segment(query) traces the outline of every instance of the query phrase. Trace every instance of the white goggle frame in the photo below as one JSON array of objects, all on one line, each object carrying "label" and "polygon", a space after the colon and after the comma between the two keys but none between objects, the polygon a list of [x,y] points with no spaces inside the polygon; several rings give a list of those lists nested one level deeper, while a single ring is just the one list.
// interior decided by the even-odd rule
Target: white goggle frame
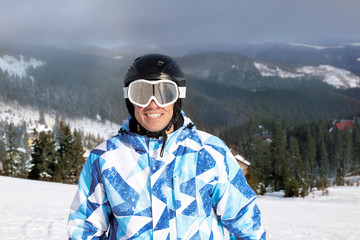
[{"label": "white goggle frame", "polygon": [[[130,83],[128,87],[123,87],[124,93],[124,98],[128,98],[131,103],[140,107],[147,107],[150,103],[153,100],[160,107],[165,107],[170,105],[176,102],[178,98],[185,98],[186,96],[186,87],[180,87],[174,82],[170,80],[165,79],[163,80],[150,81],[145,79],[140,79],[134,81]],[[163,83],[169,83],[174,86],[177,90],[176,92],[176,96],[172,101],[164,103],[163,104],[158,101],[154,95],[151,96],[145,104],[143,104],[139,103],[132,98],[130,92],[134,84],[138,83],[140,82],[145,83],[151,85],[155,85]]]}]

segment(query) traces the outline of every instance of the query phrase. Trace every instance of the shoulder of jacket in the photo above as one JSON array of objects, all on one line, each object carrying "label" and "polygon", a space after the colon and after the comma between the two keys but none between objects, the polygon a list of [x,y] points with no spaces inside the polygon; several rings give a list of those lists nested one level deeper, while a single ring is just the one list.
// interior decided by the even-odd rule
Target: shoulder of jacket
[{"label": "shoulder of jacket", "polygon": [[95,155],[99,157],[100,157],[105,154],[105,153],[118,148],[121,144],[121,142],[117,135],[115,136],[114,136],[96,146],[90,153],[90,155]]},{"label": "shoulder of jacket", "polygon": [[224,141],[218,137],[207,132],[200,130],[196,130],[197,133],[201,141],[204,145],[213,145],[224,148],[225,147],[227,147]]}]

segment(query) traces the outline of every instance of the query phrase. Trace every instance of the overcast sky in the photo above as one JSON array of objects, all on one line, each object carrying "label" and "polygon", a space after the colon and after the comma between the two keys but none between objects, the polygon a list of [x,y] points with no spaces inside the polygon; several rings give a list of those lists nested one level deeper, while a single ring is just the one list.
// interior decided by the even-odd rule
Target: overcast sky
[{"label": "overcast sky", "polygon": [[360,0],[354,0],[107,0],[0,0],[0,43],[8,41],[54,44],[74,44],[84,43],[110,47],[121,45],[178,46],[224,44],[229,44],[246,42],[285,41],[308,43],[340,38],[347,39],[360,39]]}]

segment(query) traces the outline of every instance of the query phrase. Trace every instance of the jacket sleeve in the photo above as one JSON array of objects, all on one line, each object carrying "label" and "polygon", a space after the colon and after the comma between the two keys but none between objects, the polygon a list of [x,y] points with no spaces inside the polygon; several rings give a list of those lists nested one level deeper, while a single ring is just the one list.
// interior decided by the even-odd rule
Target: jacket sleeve
[{"label": "jacket sleeve", "polygon": [[256,203],[257,199],[257,195],[247,183],[240,167],[229,150],[225,145],[222,155],[224,156],[224,161],[218,161],[219,176],[218,181],[213,190],[212,197],[213,206],[217,215],[219,216],[224,227],[229,231],[231,239],[266,239],[266,233],[261,223],[260,211]]},{"label": "jacket sleeve", "polygon": [[78,189],[70,208],[70,212],[68,220],[67,228],[69,239],[106,239],[106,233],[109,223],[110,209],[101,176],[101,168],[100,166],[102,158],[97,155],[95,150],[93,151],[88,158],[80,174],[78,185]]}]

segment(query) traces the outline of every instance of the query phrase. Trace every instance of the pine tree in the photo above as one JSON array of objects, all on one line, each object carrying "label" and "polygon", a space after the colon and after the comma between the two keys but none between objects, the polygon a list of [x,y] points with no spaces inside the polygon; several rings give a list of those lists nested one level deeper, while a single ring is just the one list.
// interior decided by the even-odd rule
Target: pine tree
[{"label": "pine tree", "polygon": [[272,139],[272,141],[270,145],[271,161],[271,172],[273,183],[274,190],[276,191],[284,189],[285,177],[287,175],[286,171],[288,170],[287,168],[286,153],[286,140],[284,131],[282,130],[280,125],[279,124],[275,124]]},{"label": "pine tree", "polygon": [[304,184],[303,177],[303,166],[300,154],[298,141],[295,137],[291,136],[289,140],[288,149],[288,157],[287,155],[288,168],[285,185],[285,196],[288,197],[299,196],[299,189],[303,188]]},{"label": "pine tree", "polygon": [[259,130],[256,121],[251,118],[249,131],[247,140],[244,146],[244,154],[245,158],[249,160],[251,164],[248,169],[248,184],[258,193],[263,195],[266,191],[266,186],[269,184],[266,171],[270,168],[268,147],[266,145],[259,137]]},{"label": "pine tree", "polygon": [[360,133],[358,125],[357,127],[356,125],[353,131],[353,153],[352,158],[353,160],[354,174],[360,175]]},{"label": "pine tree", "polygon": [[85,160],[84,156],[83,156],[85,152],[82,145],[82,141],[81,134],[76,130],[75,130],[73,135],[72,148],[73,159],[72,163],[72,167],[70,175],[70,180],[72,183],[76,183],[81,171],[83,165]]},{"label": "pine tree", "polygon": [[31,160],[32,166],[28,178],[38,180],[53,180],[54,174],[54,168],[56,160],[56,156],[55,143],[52,132],[47,132],[43,131],[38,134],[33,143],[32,154],[32,162]]},{"label": "pine tree", "polygon": [[344,186],[345,180],[344,178],[345,176],[344,170],[341,168],[340,167],[337,171],[336,178],[336,185],[339,186]]},{"label": "pine tree", "polygon": [[72,154],[72,136],[70,128],[67,124],[66,126],[61,120],[60,125],[60,130],[58,138],[58,143],[59,147],[57,151],[58,153],[58,159],[56,168],[56,180],[60,182],[71,182],[70,178],[74,160]]},{"label": "pine tree", "polygon": [[342,147],[343,151],[342,154],[344,165],[343,169],[344,167],[345,174],[350,173],[350,170],[352,166],[352,161],[353,161],[352,157],[353,153],[353,146],[352,144],[353,142],[351,130],[349,128],[345,128],[342,133],[343,133],[343,137],[342,142],[343,143]]},{"label": "pine tree", "polygon": [[16,176],[17,161],[18,155],[17,149],[18,147],[15,142],[16,140],[16,136],[13,123],[10,123],[8,127],[6,134],[7,135],[6,154],[7,155],[4,164],[3,169],[4,167],[4,174],[8,176]]},{"label": "pine tree", "polygon": [[6,157],[6,149],[4,141],[3,142],[0,138],[0,174],[3,174],[3,168],[5,163]]},{"label": "pine tree", "polygon": [[337,174],[338,170],[338,169],[343,168],[342,163],[341,165],[342,160],[342,156],[341,152],[342,146],[342,139],[341,132],[336,128],[334,128],[330,135],[331,137],[330,145],[328,147],[330,171],[330,174],[333,176]]},{"label": "pine tree", "polygon": [[315,181],[316,159],[316,146],[312,131],[310,126],[306,126],[307,130],[306,131],[306,136],[305,141],[303,145],[301,153],[303,161],[304,174],[305,184],[303,188],[305,190],[300,194],[305,195],[306,195],[308,189],[312,189],[315,185]]},{"label": "pine tree", "polygon": [[339,151],[339,144],[340,142],[338,140],[339,133],[338,133],[337,129],[333,129],[330,134],[327,135],[328,141],[327,148],[329,160],[329,172],[331,176],[335,176],[337,174],[337,170],[338,170],[340,166]]}]

